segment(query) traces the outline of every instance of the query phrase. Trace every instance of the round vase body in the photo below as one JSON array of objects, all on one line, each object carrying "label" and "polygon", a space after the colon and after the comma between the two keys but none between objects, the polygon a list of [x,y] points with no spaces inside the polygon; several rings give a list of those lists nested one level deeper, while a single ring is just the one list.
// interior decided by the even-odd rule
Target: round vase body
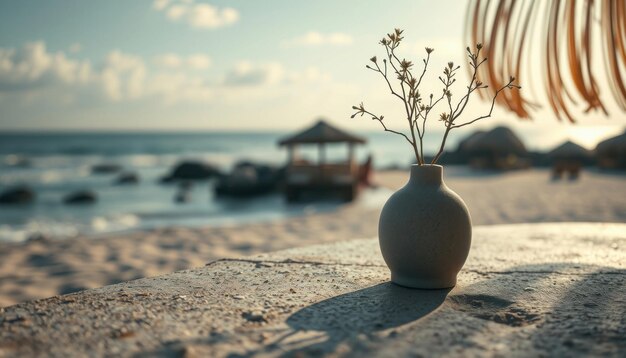
[{"label": "round vase body", "polygon": [[405,287],[429,289],[437,289],[453,287],[456,283],[456,276],[463,266],[468,255],[471,243],[471,219],[466,205],[458,195],[447,187],[443,181],[443,167],[436,165],[412,165],[409,182],[389,198],[382,210],[379,223],[379,242],[383,257],[391,271],[391,281]]}]

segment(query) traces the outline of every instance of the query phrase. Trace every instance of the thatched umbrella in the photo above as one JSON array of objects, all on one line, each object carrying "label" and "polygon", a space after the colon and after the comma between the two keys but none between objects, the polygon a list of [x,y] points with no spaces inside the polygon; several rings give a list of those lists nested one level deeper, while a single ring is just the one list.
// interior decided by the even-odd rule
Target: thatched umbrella
[{"label": "thatched umbrella", "polygon": [[598,160],[598,164],[601,168],[612,169],[626,169],[626,131],[622,134],[617,136],[603,141],[598,144],[595,151]]},{"label": "thatched umbrella", "polygon": [[503,169],[512,169],[525,167],[529,164],[521,158],[528,156],[528,153],[523,143],[515,134],[512,130],[506,127],[500,126],[481,134],[476,135],[465,143],[465,150],[470,160],[470,165],[480,168]]},{"label": "thatched umbrella", "polygon": [[578,177],[581,167],[586,164],[590,164],[591,155],[589,151],[583,147],[569,140],[555,148],[547,154],[547,156],[552,164],[552,173],[553,179],[560,179],[563,173],[569,173],[570,179],[575,179]]},{"label": "thatched umbrella", "polygon": [[548,157],[549,157],[553,160],[560,160],[587,161],[591,157],[591,153],[585,148],[573,142],[568,140],[554,149],[547,153]]},{"label": "thatched umbrella", "polygon": [[471,134],[460,141],[457,147],[457,153],[462,153],[467,150],[467,145],[477,138],[486,133],[485,131],[481,130],[477,130]]},{"label": "thatched umbrella", "polygon": [[[317,198],[328,193],[339,193],[344,199],[352,200],[356,195],[360,179],[365,178],[370,174],[371,163],[365,168],[359,168],[354,161],[354,145],[367,143],[365,138],[349,133],[331,125],[323,120],[318,120],[313,126],[279,141],[279,146],[287,146],[289,153],[285,190],[288,201],[296,201],[300,199],[301,194],[308,192]],[[348,156],[347,161],[340,163],[326,164],[325,146],[330,143],[345,143],[348,147]],[[300,145],[317,145],[319,150],[317,166],[310,163],[303,163],[297,159],[296,147]]]},{"label": "thatched umbrella", "polygon": [[287,146],[289,151],[289,162],[295,161],[295,149],[297,145],[304,144],[317,144],[319,149],[319,163],[324,165],[325,159],[325,145],[331,143],[347,143],[349,147],[349,161],[353,160],[353,146],[356,144],[362,144],[366,143],[366,139],[362,137],[346,132],[336,127],[331,125],[323,119],[319,119],[313,126],[295,134],[279,140],[278,144],[281,146]]},{"label": "thatched umbrella", "polygon": [[503,155],[513,154],[520,155],[526,155],[527,151],[523,143],[512,130],[507,127],[499,126],[489,131],[475,136],[466,143],[466,149],[470,152],[477,152],[486,151],[500,153]]},{"label": "thatched umbrella", "polygon": [[313,126],[295,134],[280,140],[279,143],[282,146],[286,145],[303,144],[336,143],[347,143],[362,144],[366,143],[366,139],[356,135],[348,133],[338,128],[331,125],[323,119],[319,119]]}]

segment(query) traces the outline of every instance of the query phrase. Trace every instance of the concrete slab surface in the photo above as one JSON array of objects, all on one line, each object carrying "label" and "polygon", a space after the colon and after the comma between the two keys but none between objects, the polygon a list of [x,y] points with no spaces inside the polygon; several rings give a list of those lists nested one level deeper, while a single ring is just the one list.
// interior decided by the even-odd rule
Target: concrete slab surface
[{"label": "concrete slab surface", "polygon": [[457,286],[451,290],[418,290],[402,288],[389,283],[389,272],[381,258],[376,239],[356,240],[289,250],[249,257],[218,260],[204,267],[11,306],[0,310],[0,356],[204,356],[227,357],[375,356],[388,357],[417,356],[623,356],[626,351],[626,224],[559,223],[476,227],[469,259],[459,277]]}]

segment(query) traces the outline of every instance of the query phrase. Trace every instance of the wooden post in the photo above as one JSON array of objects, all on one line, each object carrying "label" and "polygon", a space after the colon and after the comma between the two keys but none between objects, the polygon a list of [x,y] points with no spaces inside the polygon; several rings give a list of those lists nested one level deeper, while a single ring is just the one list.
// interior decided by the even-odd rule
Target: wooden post
[{"label": "wooden post", "polygon": [[352,164],[354,157],[354,143],[349,143],[348,146],[348,163]]},{"label": "wooden post", "polygon": [[326,161],[325,144],[321,143],[319,144],[318,145],[318,164],[320,165],[324,165]]},{"label": "wooden post", "polygon": [[288,148],[288,160],[287,164],[289,165],[293,165],[297,160],[297,146],[295,145],[289,145]]},{"label": "wooden post", "polygon": [[325,145],[326,144],[320,143],[318,145],[318,164],[320,171],[320,181],[324,181],[324,168],[326,160]]},{"label": "wooden post", "polygon": [[290,145],[288,147],[288,152],[287,165],[291,165],[293,162],[293,147],[294,146]]},{"label": "wooden post", "polygon": [[354,160],[354,143],[348,143],[348,160],[347,164],[349,168],[349,169],[351,176],[354,172],[355,165]]}]

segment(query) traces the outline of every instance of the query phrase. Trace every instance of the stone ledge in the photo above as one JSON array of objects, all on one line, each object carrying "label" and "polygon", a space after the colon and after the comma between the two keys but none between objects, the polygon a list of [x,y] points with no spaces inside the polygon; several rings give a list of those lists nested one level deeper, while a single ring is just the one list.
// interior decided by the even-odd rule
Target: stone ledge
[{"label": "stone ledge", "polygon": [[567,223],[475,227],[470,257],[453,290],[410,290],[388,283],[389,272],[381,259],[376,239],[357,240],[293,249],[246,258],[217,260],[204,267],[11,306],[0,311],[0,356],[137,355],[260,356],[331,355],[361,356],[365,353],[382,356],[425,355],[566,355],[618,355],[626,349],[626,224]]}]

